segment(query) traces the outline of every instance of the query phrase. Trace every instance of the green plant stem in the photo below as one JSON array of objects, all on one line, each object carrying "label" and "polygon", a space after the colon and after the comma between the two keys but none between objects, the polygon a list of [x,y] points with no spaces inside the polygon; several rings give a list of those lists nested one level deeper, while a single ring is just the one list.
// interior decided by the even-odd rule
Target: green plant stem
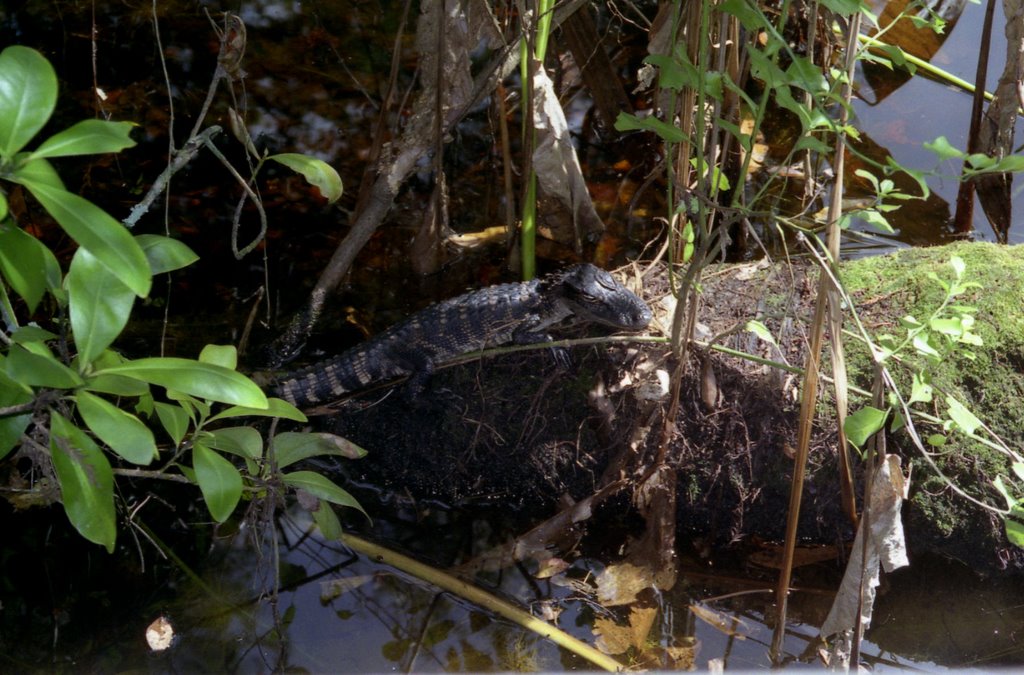
[{"label": "green plant stem", "polygon": [[506,601],[498,598],[492,594],[438,569],[346,532],[342,541],[355,551],[369,557],[378,563],[385,564],[432,584],[460,598],[464,599],[501,616],[568,650],[599,668],[616,673],[625,669],[623,665],[584,642],[545,622]]},{"label": "green plant stem", "polygon": [[[536,276],[536,201],[537,179],[531,160],[527,158],[527,182],[522,210],[522,222],[520,240],[520,250],[522,277],[526,281]],[[536,146],[536,128],[533,122],[532,108],[533,92],[532,63],[528,41],[524,35],[520,43],[520,63],[523,92],[523,150],[532,153]],[[538,13],[534,43],[534,57],[541,67],[544,61],[551,28],[554,0],[539,0],[537,9]],[[530,26],[524,26],[525,30],[530,30]]]}]

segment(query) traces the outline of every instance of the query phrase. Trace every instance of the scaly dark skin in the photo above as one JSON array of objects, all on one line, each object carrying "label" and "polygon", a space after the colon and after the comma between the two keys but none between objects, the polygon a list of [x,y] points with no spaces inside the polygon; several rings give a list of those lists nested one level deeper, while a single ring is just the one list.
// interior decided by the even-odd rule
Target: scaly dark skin
[{"label": "scaly dark skin", "polygon": [[325,404],[375,383],[406,375],[410,376],[409,390],[414,393],[421,390],[437,364],[461,355],[508,343],[527,344],[551,341],[546,329],[566,319],[601,324],[624,330],[641,330],[649,324],[653,314],[645,303],[606,272],[590,264],[578,264],[546,277],[526,282],[496,285],[462,295],[427,307],[370,339],[332,359],[286,375],[275,385],[274,394],[302,408]]}]

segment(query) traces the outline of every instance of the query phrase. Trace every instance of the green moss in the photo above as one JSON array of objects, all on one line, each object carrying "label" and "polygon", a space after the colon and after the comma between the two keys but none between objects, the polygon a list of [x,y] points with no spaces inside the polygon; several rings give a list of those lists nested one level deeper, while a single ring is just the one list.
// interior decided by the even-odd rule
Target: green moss
[{"label": "green moss", "polygon": [[[931,370],[935,386],[957,398],[1011,447],[1024,448],[1024,428],[1021,424],[1024,395],[1024,314],[1021,310],[1024,293],[1024,247],[1006,247],[980,243],[959,243],[948,246],[908,250],[891,255],[846,262],[842,267],[842,279],[869,331],[875,336],[886,333],[902,338],[904,330],[897,321],[907,313],[923,321],[939,306],[946,293],[928,274],[934,273],[946,281],[954,277],[949,261],[954,254],[966,262],[965,280],[981,284],[955,300],[977,308],[975,331],[985,344],[958,351]],[[978,545],[980,537],[1000,549],[1006,543],[997,521],[953,494],[939,476],[930,471],[904,435],[902,444],[915,462],[912,501],[916,523],[937,538],[962,539],[965,548]],[[949,442],[935,458],[942,471],[968,493],[993,505],[1004,506],[990,484],[997,475],[1009,475],[1009,463],[1005,456],[954,431],[947,434]],[[866,350],[852,340],[846,341],[852,383],[870,389],[871,369]],[[890,368],[908,396],[910,369],[890,363]],[[936,391],[936,401],[922,408],[942,418],[947,414],[943,396]],[[922,436],[942,431],[918,426]],[[908,364],[923,363],[921,357],[910,355]],[[976,355],[972,361],[961,352],[969,349]]]}]

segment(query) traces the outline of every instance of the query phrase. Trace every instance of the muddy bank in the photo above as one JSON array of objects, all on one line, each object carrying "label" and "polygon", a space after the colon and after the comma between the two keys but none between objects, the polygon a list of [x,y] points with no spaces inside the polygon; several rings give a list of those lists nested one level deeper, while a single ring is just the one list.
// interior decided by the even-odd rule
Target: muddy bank
[{"label": "muddy bank", "polygon": [[[361,463],[346,463],[354,478],[384,485],[401,498],[518,508],[545,515],[615,484],[615,493],[600,501],[590,527],[621,526],[637,537],[645,521],[630,522],[635,487],[646,478],[666,437],[665,460],[675,472],[676,549],[702,551],[752,539],[779,539],[783,536],[795,440],[799,378],[790,372],[713,351],[694,350],[682,386],[675,426],[664,434],[665,399],[650,401],[661,371],[671,368],[666,344],[639,341],[577,345],[570,368],[561,368],[544,349],[500,355],[441,370],[432,380],[429,393],[410,404],[399,387],[366,394],[318,422],[358,442],[372,453]],[[842,274],[862,321],[872,334],[902,334],[899,319],[908,314],[924,318],[942,301],[943,289],[928,273],[951,279],[950,256],[958,255],[966,262],[966,278],[981,284],[958,300],[977,307],[975,331],[985,344],[973,348],[974,360],[955,354],[934,371],[934,386],[955,395],[1014,449],[1024,445],[1020,423],[1024,356],[1024,256],[1019,249],[983,244],[956,244],[843,263]],[[803,263],[722,267],[706,273],[698,329],[703,336],[722,336],[717,344],[797,367],[803,367],[806,326],[816,291],[816,273]],[[1024,557],[1006,541],[1001,521],[958,496],[929,468],[901,430],[889,434],[889,450],[903,455],[903,466],[912,465],[911,496],[903,511],[910,552],[931,552],[958,559],[982,570],[1021,569]],[[839,509],[836,441],[827,384],[814,434],[800,532],[807,541],[836,543],[852,539],[851,527]],[[1002,506],[990,480],[1012,475],[1007,460],[982,445],[951,431],[946,445],[933,457],[947,477],[974,497]],[[869,390],[872,378],[864,347],[847,338],[851,386]],[[642,280],[651,306],[664,308],[665,278],[653,273]],[[755,317],[770,328],[778,347],[741,328]],[[934,403],[917,407],[941,416],[941,395]],[[918,421],[922,438],[941,429]],[[910,372],[894,368],[898,379],[909,388]],[[853,394],[851,410],[867,402]]]}]

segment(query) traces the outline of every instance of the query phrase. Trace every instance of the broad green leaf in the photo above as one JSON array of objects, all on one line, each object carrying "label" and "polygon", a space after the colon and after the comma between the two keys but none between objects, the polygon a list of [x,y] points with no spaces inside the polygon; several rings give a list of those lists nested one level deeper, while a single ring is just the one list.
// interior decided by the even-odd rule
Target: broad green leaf
[{"label": "broad green leaf", "polygon": [[124,459],[137,465],[149,465],[158,453],[153,433],[137,417],[122,410],[106,400],[86,391],[79,391],[76,396],[79,413],[85,423],[94,434]]},{"label": "broad green leaf", "polygon": [[366,515],[366,513],[352,495],[322,475],[311,471],[299,471],[282,475],[283,482],[290,487],[304,490],[314,496],[332,503],[356,509]]},{"label": "broad green leaf", "polygon": [[761,322],[757,320],[750,320],[745,325],[745,330],[752,332],[762,340],[772,345],[778,345],[774,337],[766,326]]},{"label": "broad green leaf", "polygon": [[180,445],[189,428],[190,418],[187,411],[177,405],[169,404],[162,402],[155,402],[154,406],[157,416],[165,430],[173,441],[175,446]]},{"label": "broad green leaf", "polygon": [[932,142],[925,142],[923,145],[924,148],[936,154],[940,161],[955,159],[962,159],[965,155],[965,153],[951,145],[945,136],[940,136]]},{"label": "broad green leaf", "polygon": [[241,496],[243,484],[241,475],[232,463],[213,450],[197,442],[193,448],[193,465],[196,478],[210,513],[217,522],[224,522],[233,512]]},{"label": "broad green leaf", "polygon": [[243,375],[224,367],[181,358],[155,357],[130,361],[122,365],[104,369],[95,374],[127,376],[203,399],[263,409],[268,407],[267,398],[257,385]]},{"label": "broad green leaf", "polygon": [[6,360],[6,370],[9,377],[22,385],[63,389],[78,387],[83,384],[82,377],[59,361],[40,343],[31,343],[36,347],[32,350],[21,345],[15,345],[11,347]]},{"label": "broad green leaf", "polygon": [[283,468],[305,459],[315,456],[337,456],[352,459],[357,459],[366,455],[366,451],[344,438],[328,433],[300,432],[283,432],[275,436],[273,440],[274,455],[278,468]]},{"label": "broad green leaf", "polygon": [[911,396],[908,402],[908,406],[916,402],[920,402],[927,403],[932,401],[933,395],[933,388],[930,383],[930,377],[925,373],[915,372],[912,377],[912,385]]},{"label": "broad green leaf", "polygon": [[[152,400],[148,384],[134,379],[121,376],[96,375],[91,374],[85,377],[85,388],[90,391],[125,397],[148,397],[150,404]],[[118,365],[128,362],[125,358],[116,352],[108,349],[101,353],[91,364],[93,371]],[[140,412],[137,404],[136,411]],[[144,409],[148,406],[144,405]]]},{"label": "broad green leaf", "polygon": [[330,203],[337,201],[341,196],[343,191],[342,181],[336,170],[322,160],[301,154],[293,153],[284,153],[269,156],[267,159],[278,162],[302,175],[309,183],[317,187],[325,199]]},{"label": "broad green leaf", "polygon": [[659,77],[658,81],[660,87],[679,91],[686,87],[697,89],[702,79],[696,68],[689,60],[685,52],[681,52],[676,57],[660,54],[653,54],[647,57],[644,61],[658,67]]},{"label": "broad green leaf", "polygon": [[[30,424],[32,417],[32,413],[28,412],[23,414],[0,417],[0,460],[4,457],[19,443],[21,436]],[[9,378],[0,367],[0,408],[28,403],[33,399],[32,391]]]},{"label": "broad green leaf", "polygon": [[746,0],[727,0],[719,5],[721,10],[737,18],[744,29],[750,32],[756,32],[763,28],[768,27],[768,22],[763,13],[758,10],[757,4]]},{"label": "broad green leaf", "polygon": [[12,223],[0,223],[0,273],[14,291],[25,300],[30,313],[34,312],[45,291],[59,286],[61,276],[59,264],[50,249]]},{"label": "broad green leaf", "polygon": [[0,53],[0,158],[10,159],[28,143],[45,125],[54,111],[58,91],[56,74],[52,66],[42,54],[35,50],[24,46],[9,46]]},{"label": "broad green leaf", "polygon": [[89,391],[124,397],[140,397],[149,393],[149,386],[144,382],[121,376],[101,375],[99,376],[86,376],[85,381],[85,389]]},{"label": "broad green leaf", "polygon": [[687,136],[679,128],[653,117],[640,118],[635,115],[620,112],[615,124],[615,130],[620,131],[640,130],[653,132],[665,141],[679,143],[687,140]]},{"label": "broad green leaf", "polygon": [[8,203],[6,197],[2,191],[0,191],[0,221],[6,219],[9,212],[9,208]]},{"label": "broad green leaf", "polygon": [[232,453],[246,459],[258,460],[262,458],[263,450],[263,442],[261,434],[257,430],[250,427],[229,427],[210,431],[208,442],[210,446],[219,450]]},{"label": "broad green leaf", "polygon": [[863,448],[869,438],[882,429],[888,412],[869,406],[865,406],[847,417],[843,427],[848,441],[858,448]]},{"label": "broad green leaf", "polygon": [[115,153],[135,145],[129,134],[134,125],[129,122],[115,122],[93,119],[88,119],[77,123],[66,129],[51,136],[29,155],[30,159],[110,153]]},{"label": "broad green leaf", "polygon": [[929,327],[936,332],[952,336],[960,336],[963,332],[960,318],[944,318],[936,317],[929,320]]},{"label": "broad green leaf", "polygon": [[860,0],[823,0],[822,4],[831,10],[835,14],[843,16],[849,16],[853,14],[863,12],[870,18],[871,14],[867,11],[869,6]]},{"label": "broad green leaf", "polygon": [[30,181],[22,181],[16,174],[11,180],[24,184],[33,195],[75,241],[84,248],[139,297],[146,297],[151,285],[151,271],[143,251],[126,228],[97,206],[79,196],[61,189]]},{"label": "broad green leaf", "polygon": [[113,552],[116,536],[116,517],[113,490],[113,474],[110,466],[102,451],[90,437],[56,412],[51,412],[51,440],[50,445],[53,463],[60,485],[63,504],[70,521],[86,539],[105,546],[108,552]]},{"label": "broad green leaf", "polygon": [[966,264],[962,258],[958,256],[951,256],[950,260],[950,264],[954,271],[956,279],[961,279],[966,269]]},{"label": "broad green leaf", "polygon": [[1024,462],[1014,462],[1012,465],[1012,470],[1019,480],[1024,481]]},{"label": "broad green leaf", "polygon": [[136,241],[143,251],[149,263],[153,275],[161,274],[183,268],[197,261],[199,257],[185,244],[177,240],[165,236],[145,234],[135,236]]},{"label": "broad green leaf", "polygon": [[12,341],[17,344],[26,345],[33,342],[38,342],[42,343],[59,338],[56,334],[36,326],[21,326],[10,336]]},{"label": "broad green leaf", "polygon": [[947,439],[944,435],[936,433],[929,436],[926,438],[928,444],[934,447],[942,447],[947,443]]},{"label": "broad green leaf", "polygon": [[969,410],[962,404],[954,398],[947,395],[945,399],[948,406],[948,413],[950,418],[964,431],[969,434],[973,433],[977,429],[982,426],[982,422]]},{"label": "broad green leaf", "polygon": [[22,184],[32,183],[46,185],[58,190],[65,190],[64,185],[59,175],[50,163],[44,159],[38,159],[24,162],[25,153],[21,153],[15,163],[17,167],[16,174],[16,181]]},{"label": "broad green leaf", "polygon": [[259,409],[240,406],[232,406],[211,417],[210,422],[227,418],[251,416],[277,417],[299,422],[306,422],[307,418],[301,411],[291,404],[279,398],[268,398],[269,407],[265,409]]},{"label": "broad green leaf", "polygon": [[[1007,537],[1011,543],[1020,548],[1024,548],[1024,523],[1007,516],[1004,520]],[[1012,514],[1019,518],[1024,518],[1024,510],[1019,507],[1015,510],[1019,512]]]},{"label": "broad green leaf", "polygon": [[930,343],[929,334],[925,331],[915,335],[912,342],[916,350],[923,355],[936,359],[942,358],[940,354]]},{"label": "broad green leaf", "polygon": [[312,513],[313,518],[315,523],[319,529],[322,537],[328,541],[336,541],[341,538],[343,531],[339,520],[333,509],[329,503],[321,499],[318,503],[317,507]]},{"label": "broad green leaf", "polygon": [[89,364],[111,345],[127,324],[136,295],[102,264],[87,249],[79,248],[73,257],[66,280],[69,302],[69,313],[72,330],[82,365]]},{"label": "broad green leaf", "polygon": [[787,69],[787,74],[792,82],[797,86],[811,93],[822,93],[828,90],[828,84],[822,72],[821,67],[813,63],[805,56],[793,55],[791,64]]},{"label": "broad green leaf", "polygon": [[807,150],[825,155],[833,151],[829,145],[812,134],[807,134],[800,137],[797,141],[794,147],[794,151],[801,150]]},{"label": "broad green leaf", "polygon": [[203,347],[199,356],[199,361],[205,363],[218,365],[231,370],[237,369],[237,349],[232,345],[217,345],[209,344]]}]

